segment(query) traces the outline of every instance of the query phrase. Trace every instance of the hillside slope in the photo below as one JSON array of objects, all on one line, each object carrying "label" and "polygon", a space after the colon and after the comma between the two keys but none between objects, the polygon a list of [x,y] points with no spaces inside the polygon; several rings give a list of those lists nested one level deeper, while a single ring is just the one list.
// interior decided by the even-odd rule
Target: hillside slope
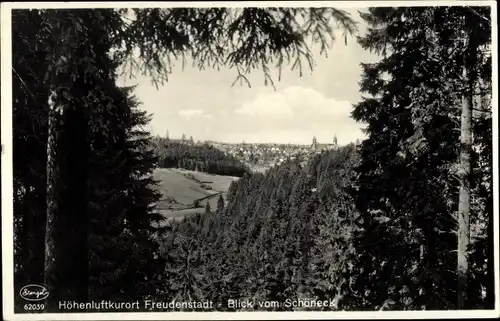
[{"label": "hillside slope", "polygon": [[[197,213],[203,213],[207,201],[210,202],[210,207],[215,208],[220,193],[225,200],[229,186],[232,182],[238,179],[237,177],[216,175],[201,172],[170,168],[156,168],[153,173],[153,177],[158,183],[154,188],[162,194],[161,200],[157,202],[156,206],[157,212],[168,218],[182,219],[183,217]],[[195,204],[198,199],[200,204]]]},{"label": "hillside slope", "polygon": [[[228,190],[228,203],[225,210],[208,215],[194,215],[179,223],[172,222],[172,230],[163,236],[161,248],[167,262],[167,270],[172,271],[171,278],[177,281],[166,284],[173,296],[210,298],[221,303],[229,297],[249,298],[255,301],[284,302],[288,299],[308,298],[322,300],[332,300],[334,309],[341,298],[339,287],[349,281],[349,259],[352,255],[352,240],[357,214],[352,200],[347,192],[352,185],[358,155],[354,146],[350,145],[315,156],[304,166],[291,161],[270,169],[264,174],[245,175]],[[305,309],[301,307],[284,306],[279,304],[267,307],[253,306],[254,309],[280,311]],[[183,292],[178,292],[178,282],[182,283]],[[196,257],[190,260],[192,253],[196,253]]]}]

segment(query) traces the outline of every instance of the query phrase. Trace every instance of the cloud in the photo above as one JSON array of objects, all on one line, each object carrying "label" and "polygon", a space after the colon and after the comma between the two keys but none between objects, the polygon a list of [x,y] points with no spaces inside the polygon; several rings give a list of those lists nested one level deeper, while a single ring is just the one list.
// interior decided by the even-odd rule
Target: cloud
[{"label": "cloud", "polygon": [[261,141],[272,140],[278,142],[296,141],[309,142],[314,135],[322,142],[331,142],[335,134],[341,144],[363,137],[359,126],[350,116],[353,107],[350,102],[327,97],[320,92],[309,87],[299,86],[291,86],[277,92],[261,91],[254,100],[242,104],[234,110],[235,124],[232,130],[232,137],[236,139],[251,136],[252,140]]},{"label": "cloud", "polygon": [[184,110],[178,111],[178,115],[182,117],[187,117],[198,116],[204,114],[204,111],[203,111],[199,109],[186,109],[188,110]]},{"label": "cloud", "polygon": [[240,114],[248,115],[283,116],[290,116],[294,114],[285,96],[281,93],[265,93],[257,96],[253,101],[244,103],[241,107],[235,110],[235,113]]},{"label": "cloud", "polygon": [[333,98],[328,98],[316,90],[310,88],[298,86],[293,86],[285,89],[280,92],[262,93],[259,95],[253,101],[245,103],[234,111],[239,114],[249,115],[274,116],[291,116],[300,117],[305,116],[310,119],[312,117],[320,119],[324,116],[337,116],[342,117],[349,116],[352,109],[351,104],[347,101],[337,100]]},{"label": "cloud", "polygon": [[351,105],[348,101],[338,100],[334,98],[328,98],[326,97],[318,91],[311,88],[295,86],[284,89],[284,94],[292,108],[299,114],[315,114],[319,116],[333,116],[342,117],[349,116],[352,109]]}]

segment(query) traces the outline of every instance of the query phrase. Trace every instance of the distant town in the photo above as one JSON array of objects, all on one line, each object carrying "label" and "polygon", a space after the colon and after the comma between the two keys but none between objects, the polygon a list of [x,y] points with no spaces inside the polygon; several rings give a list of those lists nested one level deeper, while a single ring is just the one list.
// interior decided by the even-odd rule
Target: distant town
[{"label": "distant town", "polygon": [[334,149],[338,147],[337,138],[335,135],[331,143],[319,143],[316,137],[312,138],[311,144],[289,144],[267,143],[248,143],[244,142],[238,143],[227,143],[208,140],[200,141],[196,141],[191,137],[184,135],[180,138],[170,138],[167,130],[165,138],[173,142],[182,143],[190,145],[199,145],[208,144],[222,151],[226,154],[234,157],[248,165],[254,171],[263,172],[272,167],[280,164],[288,159],[293,160],[298,160],[302,163],[307,161],[313,155],[326,151]]}]

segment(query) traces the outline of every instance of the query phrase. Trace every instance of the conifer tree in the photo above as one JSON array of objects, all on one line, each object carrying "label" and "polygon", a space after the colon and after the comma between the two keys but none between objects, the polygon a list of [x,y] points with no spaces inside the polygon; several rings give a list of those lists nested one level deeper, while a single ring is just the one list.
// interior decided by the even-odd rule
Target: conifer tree
[{"label": "conifer tree", "polygon": [[225,203],[223,198],[222,195],[219,195],[218,201],[217,204],[217,213],[222,213],[224,211],[224,207]]},{"label": "conifer tree", "polygon": [[[470,175],[456,169],[462,168],[471,153],[469,145],[460,142],[460,119],[467,122],[456,106],[464,102],[466,116],[470,105],[471,82],[463,74],[463,68],[473,66],[473,70],[483,70],[489,54],[487,48],[489,28],[482,17],[488,17],[486,8],[450,7],[408,8],[373,8],[361,17],[371,26],[367,35],[358,39],[362,46],[381,55],[380,62],[365,65],[361,90],[372,97],[365,97],[355,107],[353,115],[356,120],[368,123],[368,139],[361,144],[362,163],[359,167],[359,188],[354,192],[360,212],[365,213],[361,219],[362,230],[356,239],[356,251],[361,254],[358,261],[355,291],[357,298],[350,298],[351,302],[367,308],[422,309],[464,308],[467,304],[464,293],[468,277],[464,276],[468,270],[467,250],[462,244],[467,244],[470,231],[467,220],[470,204],[467,197]],[[470,28],[463,24],[464,19],[476,25],[474,60],[470,59],[471,49],[463,46],[464,34],[470,32]],[[367,289],[365,284],[374,284],[376,278],[378,286]],[[399,260],[399,253],[407,253],[405,260]],[[456,166],[459,159],[461,153],[462,165]],[[461,231],[457,241],[456,228]],[[461,100],[468,95],[469,102]],[[462,138],[469,136],[462,131]],[[465,219],[458,219],[460,212]],[[381,77],[386,72],[390,77]]]},{"label": "conifer tree", "polygon": [[99,130],[91,134],[92,156],[90,162],[91,190],[90,194],[91,208],[91,232],[90,236],[91,252],[90,269],[91,273],[90,296],[93,300],[112,299],[134,300],[154,293],[157,286],[157,279],[161,274],[161,260],[158,256],[158,242],[153,238],[157,231],[153,226],[162,218],[153,213],[153,205],[159,198],[159,194],[152,189],[153,181],[150,174],[156,165],[157,158],[152,152],[146,149],[150,135],[141,129],[150,121],[149,117],[145,112],[138,110],[139,103],[132,94],[133,88],[116,88],[112,105],[105,104],[93,110],[92,121],[97,122],[119,117],[120,121],[115,120],[115,124],[122,123],[123,127],[108,128],[107,134]]},{"label": "conifer tree", "polygon": [[[88,300],[89,277],[88,272],[89,256],[88,239],[90,223],[88,210],[89,140],[89,111],[96,107],[95,101],[104,94],[101,88],[106,88],[108,82],[114,80],[114,73],[117,65],[108,54],[113,45],[113,41],[107,31],[107,27],[119,18],[113,10],[94,11],[90,10],[48,10],[43,12],[46,33],[50,33],[45,49],[50,53],[47,58],[49,62],[46,78],[50,88],[50,94],[47,98],[49,109],[48,121],[47,168],[47,212],[45,236],[45,283],[51,295],[47,303],[49,311],[58,310],[58,300],[73,300],[84,302]],[[79,253],[75,257],[70,253]]]}]

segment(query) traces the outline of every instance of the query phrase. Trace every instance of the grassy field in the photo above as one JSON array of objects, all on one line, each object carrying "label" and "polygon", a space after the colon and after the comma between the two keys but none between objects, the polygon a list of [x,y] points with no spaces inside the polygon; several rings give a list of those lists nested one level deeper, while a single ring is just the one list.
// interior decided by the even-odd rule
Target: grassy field
[{"label": "grassy field", "polygon": [[198,180],[204,182],[208,185],[211,186],[213,191],[218,192],[227,192],[229,186],[232,181],[238,180],[238,177],[224,176],[206,173],[202,172],[192,171],[180,169],[173,169],[173,171],[184,174],[190,174],[194,176]]},{"label": "grassy field", "polygon": [[[156,168],[153,174],[155,180],[160,181],[155,188],[162,194],[162,198],[157,204],[157,211],[168,219],[182,219],[183,217],[197,213],[203,213],[206,202],[210,202],[211,207],[214,211],[217,205],[218,195],[200,202],[200,208],[194,208],[193,205],[196,200],[202,199],[210,195],[218,194],[222,192],[224,198],[231,182],[238,179],[237,177],[214,175],[200,172],[177,169]],[[212,187],[211,191],[201,186],[206,185]]]},{"label": "grassy field", "polygon": [[[160,181],[156,189],[163,194],[162,200],[165,200],[170,197],[176,200],[180,207],[192,205],[194,200],[205,197],[212,194],[213,192],[208,191],[203,188],[197,183],[189,179],[176,170],[159,168],[154,171],[153,175],[155,180]],[[158,205],[159,209],[166,209],[162,205],[160,202]]]}]

